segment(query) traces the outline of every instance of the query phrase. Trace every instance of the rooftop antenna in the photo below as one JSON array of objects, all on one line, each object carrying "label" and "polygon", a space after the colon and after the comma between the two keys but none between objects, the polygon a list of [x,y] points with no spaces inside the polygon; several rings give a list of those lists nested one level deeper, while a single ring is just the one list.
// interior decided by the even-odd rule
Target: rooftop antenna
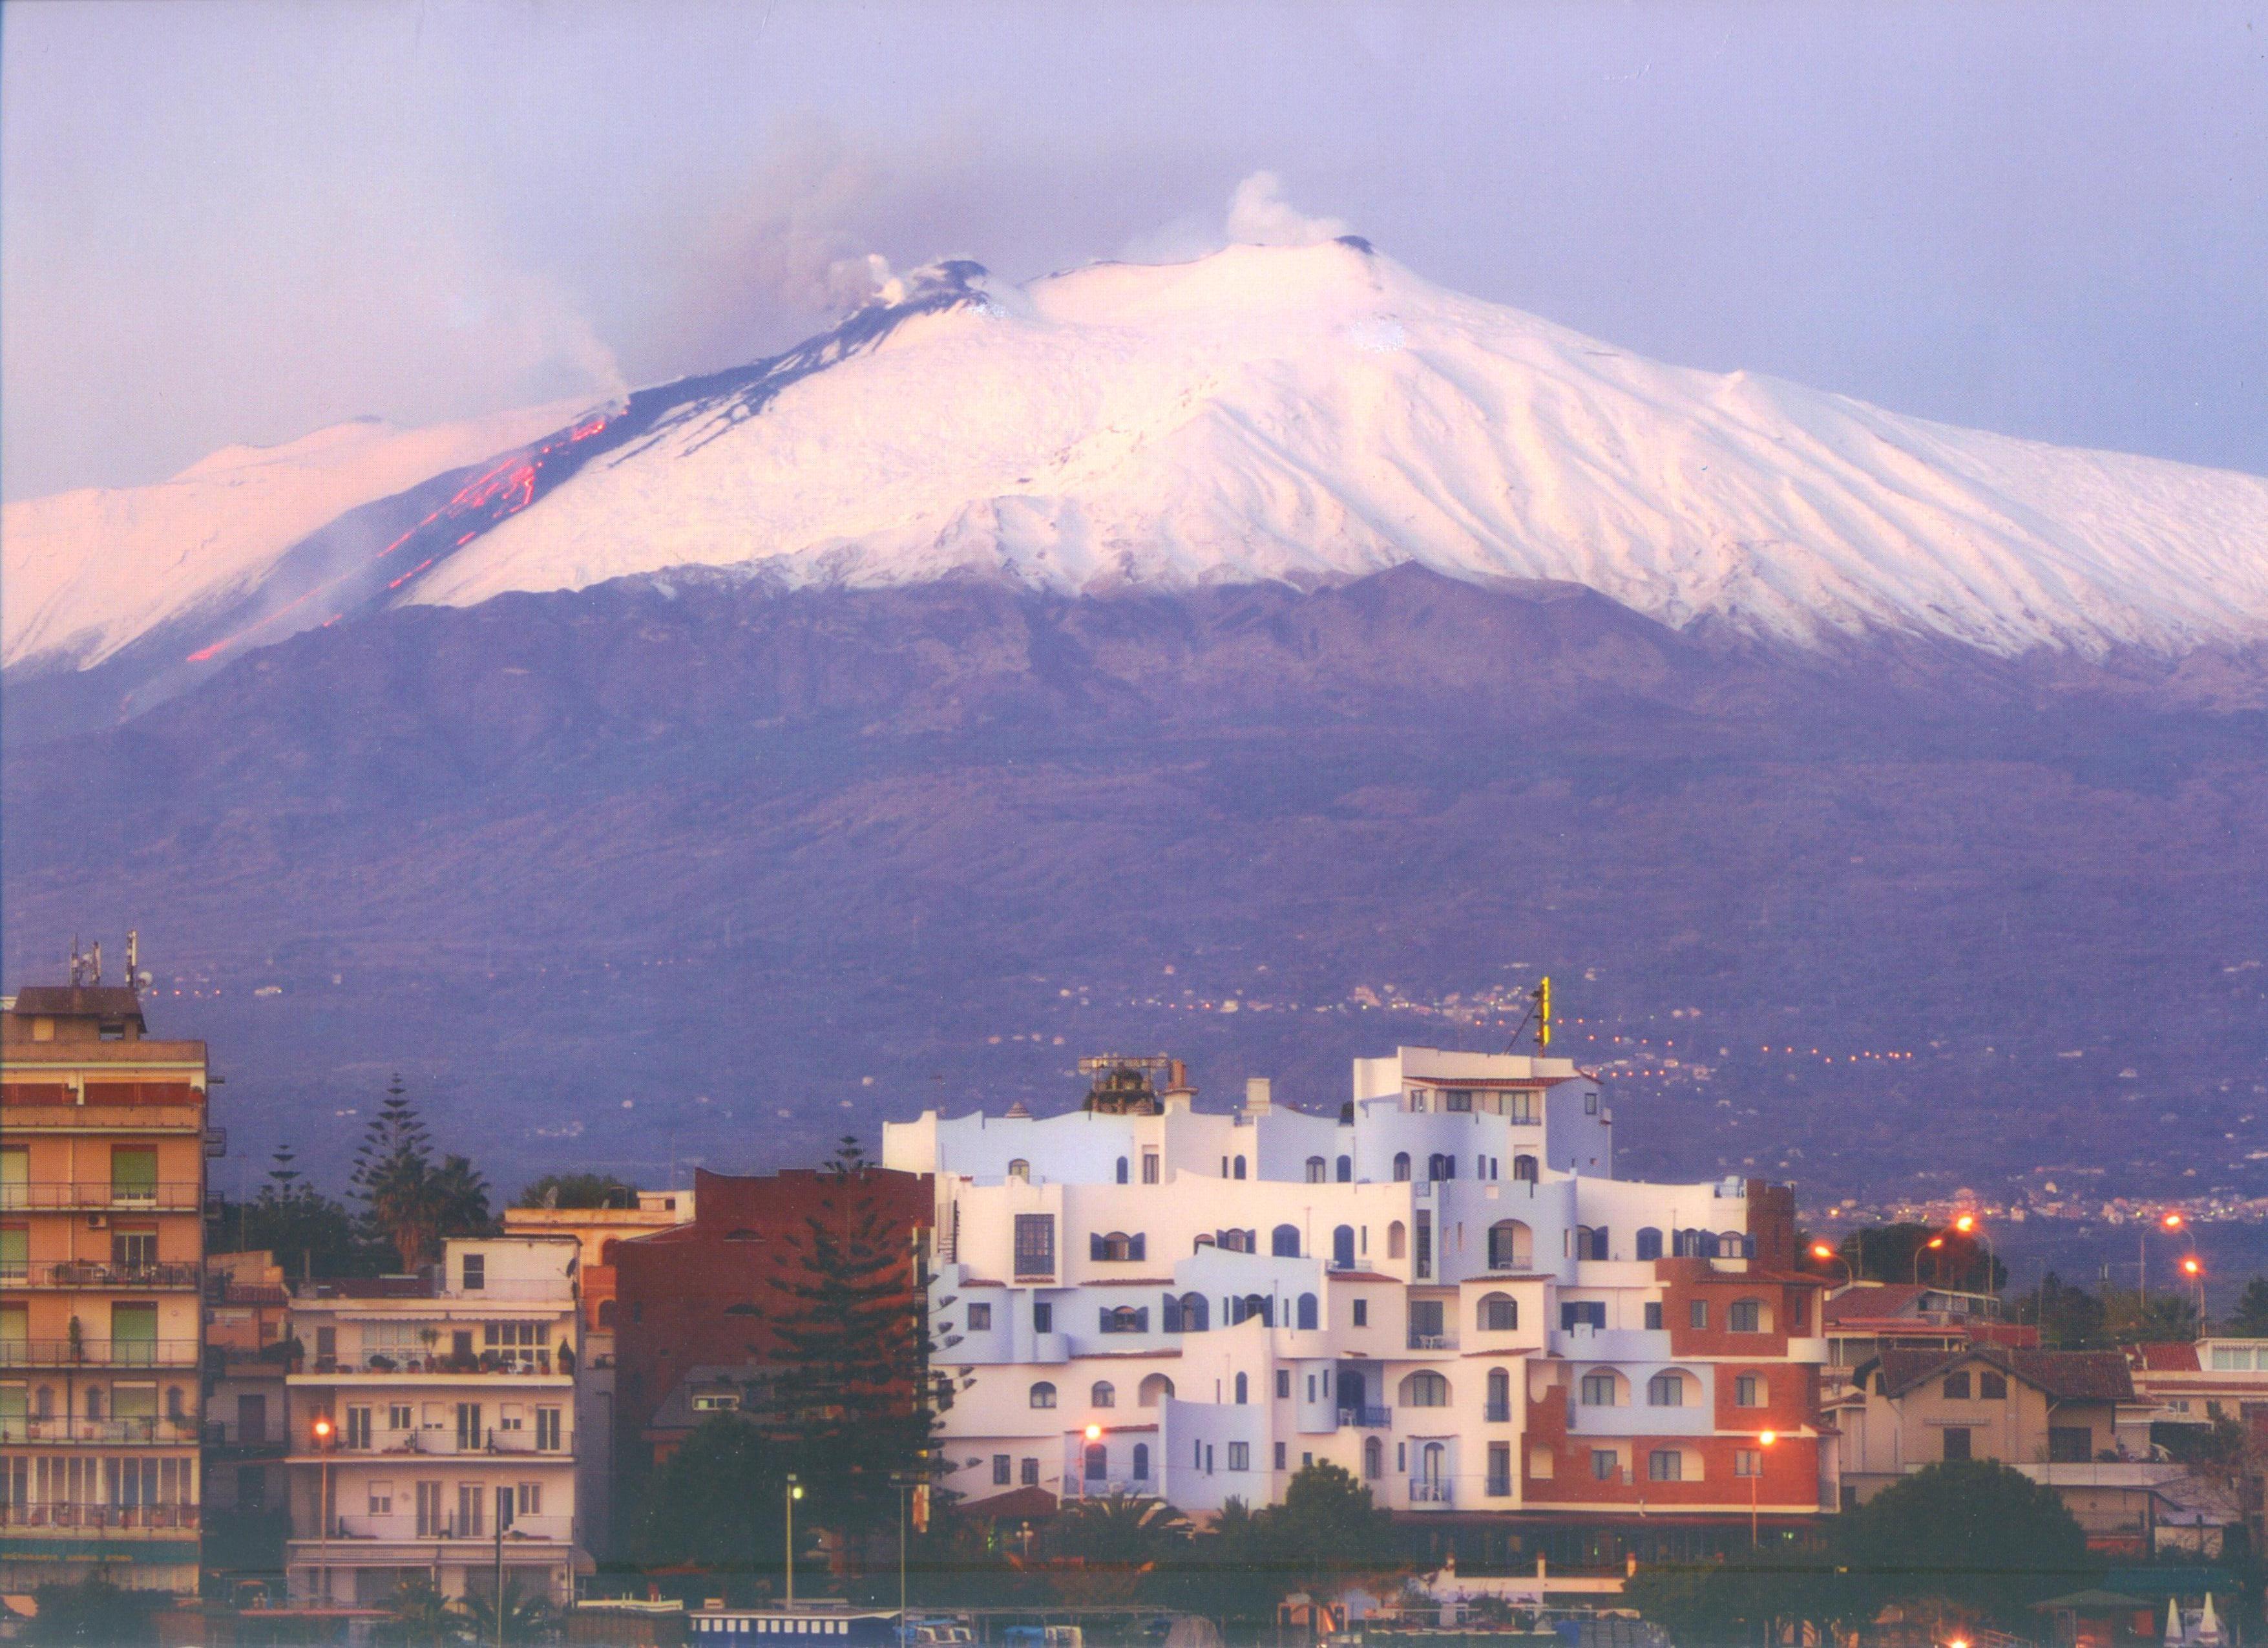
[{"label": "rooftop antenna", "polygon": [[70,959],[70,984],[74,988],[82,987],[85,982],[85,962],[80,937],[75,933]]},{"label": "rooftop antenna", "polygon": [[95,987],[100,987],[102,979],[101,942],[99,939],[94,941],[91,948],[91,984]]}]

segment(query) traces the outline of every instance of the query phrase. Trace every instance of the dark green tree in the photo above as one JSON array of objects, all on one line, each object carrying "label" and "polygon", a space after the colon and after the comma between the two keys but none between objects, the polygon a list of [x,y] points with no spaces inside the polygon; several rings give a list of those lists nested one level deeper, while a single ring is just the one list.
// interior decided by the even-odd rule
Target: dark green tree
[{"label": "dark green tree", "polygon": [[1863,1587],[1856,1586],[1834,1562],[1801,1555],[1742,1553],[1721,1563],[1640,1567],[1626,1584],[1620,1600],[1679,1643],[1724,1643],[1779,1640],[1786,1627],[1809,1624],[1822,1640],[1837,1639],[1868,1622],[1873,1611]]},{"label": "dark green tree", "polygon": [[790,1303],[773,1326],[784,1367],[777,1394],[811,1469],[805,1473],[814,1522],[841,1529],[854,1555],[870,1536],[895,1529],[897,1497],[892,1475],[923,1469],[929,1459],[935,1423],[930,1393],[924,1287],[913,1243],[855,1139],[845,1137],[822,1178],[815,1205],[794,1238],[776,1250],[779,1291]]},{"label": "dark green tree", "polygon": [[2043,1348],[2060,1349],[2096,1349],[2111,1348],[2114,1342],[2106,1326],[2103,1299],[2083,1289],[2064,1282],[2058,1274],[2049,1270],[2034,1290],[2012,1297],[2014,1319],[2039,1327]]},{"label": "dark green tree", "polygon": [[644,1567],[696,1567],[724,1577],[740,1576],[752,1595],[759,1577],[768,1583],[778,1576],[784,1554],[784,1479],[795,1462],[793,1446],[769,1437],[759,1426],[738,1414],[715,1414],[696,1428],[649,1478],[630,1544],[632,1558]]},{"label": "dark green tree", "polygon": [[2256,1276],[2250,1280],[2239,1297],[2232,1313],[2224,1325],[2224,1331],[2231,1336],[2251,1338],[2268,1338],[2268,1277]]},{"label": "dark green tree", "polygon": [[397,1073],[358,1149],[349,1185],[364,1208],[363,1221],[366,1236],[392,1246],[405,1274],[434,1255],[443,1237],[483,1233],[491,1228],[487,1184],[465,1157],[452,1154],[436,1164],[431,1139]]},{"label": "dark green tree", "polygon": [[556,1612],[543,1596],[523,1593],[517,1581],[506,1584],[502,1600],[501,1633],[499,1630],[498,1607],[494,1599],[479,1593],[469,1594],[460,1606],[475,1644],[536,1643],[551,1640],[556,1622]]},{"label": "dark green tree", "polygon": [[2053,1490],[1996,1461],[1936,1463],[1900,1480],[1838,1520],[1837,1552],[1868,1612],[1885,1602],[1941,1609],[1950,1619],[1980,1621],[2019,1631],[2032,1623],[2029,1605],[2048,1596],[2087,1587],[2095,1575],[2084,1533]]},{"label": "dark green tree", "polygon": [[1191,1529],[1184,1515],[1163,1501],[1115,1496],[1071,1502],[1048,1526],[1040,1544],[1041,1567],[1037,1570],[1058,1601],[1067,1606],[1103,1607],[1162,1602],[1190,1545]]},{"label": "dark green tree", "polygon": [[1355,1586],[1376,1590],[1408,1567],[1397,1558],[1391,1515],[1373,1506],[1371,1490],[1340,1465],[1321,1461],[1302,1467],[1287,1484],[1283,1502],[1259,1513],[1264,1555],[1286,1590],[1303,1590],[1320,1600],[1332,1600]]},{"label": "dark green tree", "polygon": [[521,1208],[567,1208],[573,1209],[636,1208],[637,1188],[611,1174],[585,1173],[549,1173],[533,1181],[521,1191],[512,1205]]},{"label": "dark green tree", "polygon": [[[2007,1284],[2007,1267],[1986,1249],[1980,1237],[1939,1225],[1904,1223],[1856,1229],[1845,1234],[1837,1247],[1856,1277],[1890,1283],[1923,1283],[1962,1291],[1998,1292]],[[1843,1264],[1815,1258],[1808,1240],[1798,1249],[1799,1263],[1822,1275],[1843,1275]]]},{"label": "dark green tree", "polygon": [[461,1614],[427,1578],[422,1576],[404,1582],[386,1600],[387,1618],[381,1629],[382,1637],[403,1648],[441,1648],[455,1637],[461,1623]]},{"label": "dark green tree", "polygon": [[216,1212],[212,1247],[215,1252],[270,1251],[290,1281],[352,1275],[365,1267],[352,1216],[344,1205],[318,1192],[293,1165],[295,1155],[287,1144],[274,1152],[274,1164],[258,1194],[249,1201],[232,1206],[224,1203]]},{"label": "dark green tree", "polygon": [[73,1584],[40,1585],[33,1591],[37,1615],[25,1628],[21,1641],[33,1644],[86,1644],[88,1648],[126,1648],[157,1641],[152,1614],[166,1600],[154,1593],[124,1590],[98,1576]]}]

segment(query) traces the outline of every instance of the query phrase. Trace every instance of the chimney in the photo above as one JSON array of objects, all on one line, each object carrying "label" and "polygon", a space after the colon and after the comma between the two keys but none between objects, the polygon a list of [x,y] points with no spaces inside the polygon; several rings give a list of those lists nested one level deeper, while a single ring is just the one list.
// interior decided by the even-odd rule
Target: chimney
[{"label": "chimney", "polygon": [[1247,1078],[1243,1111],[1248,1115],[1265,1114],[1273,1108],[1270,1078],[1256,1076]]},{"label": "chimney", "polygon": [[1168,1113],[1190,1111],[1197,1089],[1188,1081],[1185,1064],[1180,1059],[1168,1059],[1167,1063],[1167,1083],[1162,1096],[1164,1110]]}]

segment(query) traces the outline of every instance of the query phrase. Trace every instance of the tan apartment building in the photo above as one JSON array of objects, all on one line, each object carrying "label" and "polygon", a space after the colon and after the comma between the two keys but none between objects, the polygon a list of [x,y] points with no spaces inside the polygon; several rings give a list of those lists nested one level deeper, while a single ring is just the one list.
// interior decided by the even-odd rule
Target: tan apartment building
[{"label": "tan apartment building", "polygon": [[133,988],[79,985],[26,987],[0,1012],[0,1588],[16,1592],[101,1573],[121,1586],[189,1593],[198,1589],[200,1558],[203,1213],[208,1148],[206,1046],[201,1041],[152,1039]]},{"label": "tan apartment building", "polygon": [[2153,1547],[2160,1490],[2183,1474],[2182,1467],[2152,1462],[2146,1403],[2138,1399],[2123,1353],[2053,1351],[1971,1346],[1953,1351],[1889,1349],[1852,1369],[1852,1385],[1833,1412],[1842,1433],[1841,1478],[1846,1505],[1862,1503],[1903,1476],[1940,1462],[1975,1460],[2004,1463],[2055,1490],[2098,1548],[2141,1554]]},{"label": "tan apartment building", "polygon": [[290,1432],[286,1393],[290,1297],[282,1269],[266,1250],[213,1254],[207,1260],[203,1495],[204,1563],[232,1601],[283,1600],[284,1541],[288,1528],[285,1460]]}]

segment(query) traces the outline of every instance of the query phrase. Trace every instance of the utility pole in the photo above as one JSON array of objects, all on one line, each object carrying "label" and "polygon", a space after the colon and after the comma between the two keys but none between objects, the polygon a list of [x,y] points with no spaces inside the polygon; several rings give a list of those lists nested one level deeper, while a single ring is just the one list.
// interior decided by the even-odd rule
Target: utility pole
[{"label": "utility pole", "polygon": [[793,1606],[793,1508],[795,1501],[802,1497],[802,1489],[797,1474],[791,1473],[785,1478],[784,1605],[791,1609]]},{"label": "utility pole", "polygon": [[510,1513],[513,1489],[509,1485],[497,1488],[494,1536],[495,1621],[495,1648],[503,1648],[504,1633],[504,1526]]}]

